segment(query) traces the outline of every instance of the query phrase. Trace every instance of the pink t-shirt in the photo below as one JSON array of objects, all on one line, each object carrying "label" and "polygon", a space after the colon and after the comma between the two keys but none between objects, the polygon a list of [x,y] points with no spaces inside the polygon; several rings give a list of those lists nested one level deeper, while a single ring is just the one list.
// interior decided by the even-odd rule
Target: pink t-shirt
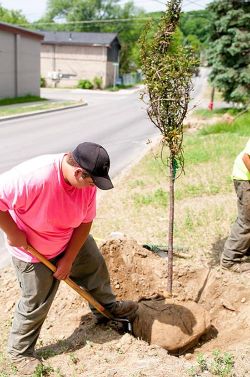
[{"label": "pink t-shirt", "polygon": [[[96,187],[90,186],[80,189],[74,187],[65,182],[62,174],[61,165],[64,154],[56,154],[37,157],[27,161],[0,175],[0,210],[9,212],[19,228],[24,231],[30,244],[48,259],[53,258],[62,252],[66,247],[70,239],[74,229],[78,227],[81,223],[87,223],[92,221],[96,214]],[[37,259],[24,252],[22,248],[8,247],[11,254],[24,261],[31,262],[37,262]]]}]

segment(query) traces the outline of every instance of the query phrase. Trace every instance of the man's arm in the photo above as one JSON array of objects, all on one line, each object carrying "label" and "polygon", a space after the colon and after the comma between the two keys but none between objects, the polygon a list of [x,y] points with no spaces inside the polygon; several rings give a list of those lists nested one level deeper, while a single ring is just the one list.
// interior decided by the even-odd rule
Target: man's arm
[{"label": "man's arm", "polygon": [[245,165],[249,172],[250,172],[250,158],[249,154],[245,153],[244,154],[242,158],[243,161]]},{"label": "man's arm", "polygon": [[71,237],[71,238],[64,255],[59,261],[57,264],[57,269],[53,276],[58,279],[62,280],[66,279],[69,275],[72,267],[72,265],[80,249],[85,242],[89,234],[91,228],[92,222],[88,223],[83,223],[78,227],[75,229]]},{"label": "man's arm", "polygon": [[14,221],[10,215],[8,211],[0,211],[0,228],[3,230],[7,237],[7,240],[10,246],[17,247],[22,247],[25,249],[27,246],[27,241],[25,233],[19,229]]}]

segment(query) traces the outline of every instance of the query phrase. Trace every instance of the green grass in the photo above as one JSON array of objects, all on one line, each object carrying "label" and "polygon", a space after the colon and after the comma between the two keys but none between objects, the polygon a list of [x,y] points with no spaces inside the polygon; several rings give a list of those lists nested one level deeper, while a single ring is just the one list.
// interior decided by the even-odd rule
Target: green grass
[{"label": "green grass", "polygon": [[44,101],[48,101],[44,98],[42,98],[38,96],[29,95],[25,95],[27,96],[23,96],[14,98],[6,98],[0,99],[0,106],[4,106],[9,105],[18,104],[31,102]]},{"label": "green grass", "polygon": [[136,194],[134,196],[134,201],[135,205],[140,207],[141,206],[146,205],[153,204],[157,206],[165,207],[167,205],[168,201],[168,197],[166,191],[164,191],[164,190],[160,188],[156,190],[151,194],[146,195]]},{"label": "green grass", "polygon": [[[204,136],[200,134],[184,136],[184,159],[185,163],[184,167],[185,173],[181,177],[176,180],[175,191],[175,199],[180,200],[202,196],[210,196],[222,193],[227,193],[231,191],[231,180],[230,176],[234,158],[238,154],[245,144],[247,139],[236,134],[231,134],[208,135]],[[167,152],[163,153],[164,157],[164,161],[161,160],[161,151],[159,150],[154,156],[151,154],[147,155],[139,165],[135,175],[140,176],[142,178],[128,182],[132,194],[134,189],[133,201],[136,206],[153,205],[160,206],[164,206],[168,204],[168,194],[166,191],[168,183],[168,169],[164,162],[166,162]],[[155,189],[146,189],[150,185],[154,185]],[[162,185],[165,180],[165,187]]]},{"label": "green grass", "polygon": [[209,119],[214,117],[215,116],[223,116],[224,114],[228,114],[232,116],[235,116],[240,113],[241,110],[234,108],[219,108],[221,109],[216,109],[212,111],[207,109],[199,109],[195,111],[194,110],[194,115],[195,115],[202,118]]},{"label": "green grass", "polygon": [[236,134],[240,136],[249,136],[250,134],[250,113],[248,112],[241,115],[237,118],[235,120],[233,123],[220,122],[216,124],[212,125],[210,125],[200,130],[200,135],[222,134],[226,133],[231,134]]},{"label": "green grass", "polygon": [[74,101],[65,101],[63,102],[52,102],[41,104],[34,105],[34,104],[29,106],[29,105],[15,107],[11,107],[5,108],[0,109],[0,117],[7,116],[22,114],[26,113],[30,113],[38,111],[45,110],[58,109],[67,106],[74,105],[78,104]]},{"label": "green grass", "polygon": [[197,359],[197,363],[188,370],[188,372],[191,377],[195,377],[199,376],[202,372],[212,373],[213,376],[227,377],[231,377],[234,375],[233,372],[234,361],[233,356],[229,353],[218,350],[214,350],[212,354],[212,358],[205,357],[205,355],[201,353],[198,354]]},{"label": "green grass", "polygon": [[51,372],[55,371],[54,370],[54,368],[52,368],[52,367],[48,365],[41,364],[39,365],[38,365],[32,376],[33,377],[41,377],[50,376]]}]

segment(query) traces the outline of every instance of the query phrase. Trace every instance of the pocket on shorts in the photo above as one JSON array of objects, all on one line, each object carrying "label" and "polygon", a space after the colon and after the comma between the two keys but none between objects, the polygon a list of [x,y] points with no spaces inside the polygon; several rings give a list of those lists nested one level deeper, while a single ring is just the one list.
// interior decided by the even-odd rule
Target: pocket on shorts
[{"label": "pocket on shorts", "polygon": [[13,258],[13,261],[14,265],[19,272],[23,273],[32,272],[30,271],[34,270],[34,264],[32,263],[23,261],[16,258]]}]

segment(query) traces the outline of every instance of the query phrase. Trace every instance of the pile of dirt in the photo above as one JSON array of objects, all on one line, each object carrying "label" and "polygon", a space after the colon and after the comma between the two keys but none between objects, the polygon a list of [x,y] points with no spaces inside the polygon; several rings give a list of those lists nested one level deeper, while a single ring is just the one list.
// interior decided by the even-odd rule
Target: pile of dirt
[{"label": "pile of dirt", "polygon": [[[173,288],[174,296],[181,302],[193,301],[202,305],[210,314],[212,322],[212,329],[203,339],[204,343],[199,351],[210,351],[215,348],[230,349],[235,347],[239,347],[246,342],[250,347],[250,325],[248,320],[250,313],[250,276],[247,274],[238,275],[231,272],[222,270],[219,268],[203,268],[187,263],[183,266],[176,265],[174,269],[174,284]],[[112,285],[118,298],[131,298],[135,300],[139,300],[143,296],[147,297],[156,294],[166,294],[165,290],[167,285],[167,259],[164,259],[139,245],[136,241],[123,239],[124,240],[111,240],[106,242],[101,248],[111,274]]]},{"label": "pile of dirt", "polygon": [[166,288],[167,280],[167,260],[160,258],[155,254],[139,245],[134,239],[115,239],[105,242],[100,249],[106,261],[111,277],[112,286],[118,299],[127,299],[138,300],[143,296],[151,296],[156,293],[163,294]]},{"label": "pile of dirt", "polygon": [[[57,295],[43,327],[37,346],[38,353],[45,359],[45,364],[51,368],[47,376],[115,377],[142,376],[167,377],[186,376],[198,352],[202,352],[208,355],[215,349],[232,352],[235,359],[235,376],[240,377],[250,376],[248,370],[250,350],[250,326],[249,322],[250,308],[250,279],[248,274],[239,275],[226,271],[222,271],[217,267],[209,268],[195,265],[195,261],[180,263],[175,257],[173,293],[179,302],[187,303],[193,300],[209,312],[212,322],[212,328],[200,341],[198,345],[191,351],[178,357],[169,355],[167,351],[158,346],[151,345],[128,334],[122,334],[114,330],[111,324],[107,326],[96,325],[87,303],[65,284],[61,284]],[[138,300],[143,296],[147,297],[157,293],[164,294],[167,283],[167,260],[138,245],[136,241],[129,239],[111,240],[102,245],[101,250],[106,260],[110,272],[112,285],[118,299],[131,299]],[[11,375],[11,368],[4,356],[8,333],[12,318],[15,303],[19,295],[19,290],[12,267],[1,271],[0,278],[0,297],[2,308],[0,315],[1,341],[0,350],[2,354],[0,362],[0,374]],[[208,376],[205,372],[199,376]]]}]

